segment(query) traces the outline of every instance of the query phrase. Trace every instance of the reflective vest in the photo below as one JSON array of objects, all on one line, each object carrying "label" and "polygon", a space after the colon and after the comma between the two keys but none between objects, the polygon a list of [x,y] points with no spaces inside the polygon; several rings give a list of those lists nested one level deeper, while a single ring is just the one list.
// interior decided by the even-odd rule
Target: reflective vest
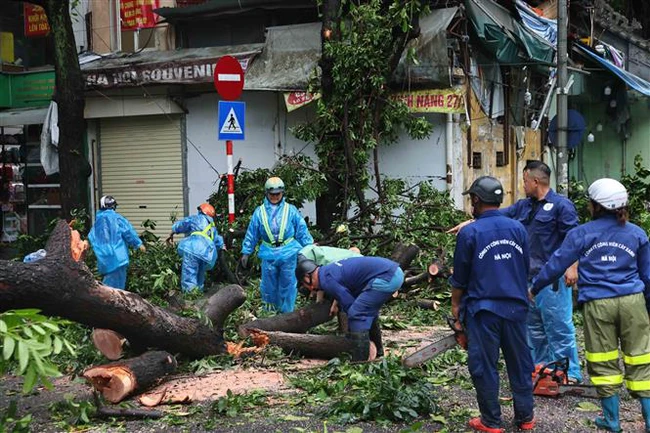
[{"label": "reflective vest", "polygon": [[267,245],[273,247],[278,247],[283,246],[291,242],[294,238],[292,237],[288,239],[284,240],[284,237],[289,214],[289,206],[285,201],[283,209],[280,227],[277,240],[276,240],[272,233],[269,223],[268,216],[264,205],[260,205],[260,210],[262,222],[267,236],[271,242],[263,241],[262,242]]},{"label": "reflective vest", "polygon": [[214,242],[214,237],[212,233],[210,232],[211,228],[215,227],[215,226],[214,222],[210,222],[202,231],[196,231],[191,233],[191,235],[199,235],[204,237],[210,241],[210,242]]}]

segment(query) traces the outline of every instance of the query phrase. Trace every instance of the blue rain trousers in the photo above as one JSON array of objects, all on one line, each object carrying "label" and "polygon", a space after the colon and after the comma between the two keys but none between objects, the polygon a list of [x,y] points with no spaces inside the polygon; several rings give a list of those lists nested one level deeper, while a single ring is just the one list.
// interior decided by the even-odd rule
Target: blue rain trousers
[{"label": "blue rain trousers", "polygon": [[572,319],[572,287],[567,287],[562,276],[558,281],[558,290],[554,291],[552,285],[542,289],[536,297],[535,302],[531,303],[528,315],[529,343],[532,353],[534,364],[544,364],[567,357],[569,361],[569,369],[568,374],[570,378],[582,381],[582,377],[575,336],[575,329]]},{"label": "blue rain trousers", "polygon": [[110,272],[106,273],[103,278],[102,283],[107,286],[117,289],[125,289],[126,285],[127,275],[127,271],[128,265],[123,265]]},{"label": "blue rain trousers", "polygon": [[284,313],[293,312],[297,295],[297,281],[295,276],[296,260],[287,259],[289,260],[262,260],[261,268],[262,272],[260,285],[261,297],[263,303],[263,307],[268,311],[276,311],[280,313]]},{"label": "blue rain trousers", "polygon": [[183,292],[187,293],[196,288],[203,290],[208,263],[191,254],[185,253],[182,256],[181,287]]},{"label": "blue rain trousers", "polygon": [[531,421],[533,417],[533,411],[534,403],[531,377],[534,367],[530,351],[526,350],[526,338],[527,330],[525,321],[513,321],[505,319],[487,310],[481,310],[474,315],[467,314],[465,320],[466,331],[468,338],[468,366],[476,392],[482,421],[487,427],[498,428],[502,427],[501,412],[499,401],[499,374],[497,367],[500,348],[503,353],[514,404],[515,424]]},{"label": "blue rain trousers", "polygon": [[378,317],[380,309],[392,296],[395,291],[399,290],[404,280],[404,274],[401,268],[398,267],[391,279],[387,281],[379,278],[377,278],[371,283],[369,288],[361,292],[347,311],[349,332],[358,332],[369,331],[372,326],[373,321]]}]

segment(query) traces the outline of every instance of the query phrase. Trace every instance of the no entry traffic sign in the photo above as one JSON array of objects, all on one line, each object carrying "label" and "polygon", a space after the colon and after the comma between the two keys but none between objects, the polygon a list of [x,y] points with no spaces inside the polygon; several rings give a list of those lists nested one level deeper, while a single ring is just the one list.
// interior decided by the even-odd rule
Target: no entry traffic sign
[{"label": "no entry traffic sign", "polygon": [[236,100],[241,94],[244,84],[244,72],[238,60],[231,56],[224,56],[219,59],[214,70],[214,81],[216,90],[223,99],[229,101]]}]

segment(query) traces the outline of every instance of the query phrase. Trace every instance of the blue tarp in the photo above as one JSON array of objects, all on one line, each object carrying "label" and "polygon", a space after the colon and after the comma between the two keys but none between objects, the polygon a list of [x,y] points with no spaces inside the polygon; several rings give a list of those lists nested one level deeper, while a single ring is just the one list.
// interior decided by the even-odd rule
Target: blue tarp
[{"label": "blue tarp", "polygon": [[589,57],[595,60],[606,69],[612,72],[627,84],[631,88],[641,93],[646,96],[650,96],[650,82],[647,81],[617,66],[585,47],[579,44],[574,44],[578,49]]}]

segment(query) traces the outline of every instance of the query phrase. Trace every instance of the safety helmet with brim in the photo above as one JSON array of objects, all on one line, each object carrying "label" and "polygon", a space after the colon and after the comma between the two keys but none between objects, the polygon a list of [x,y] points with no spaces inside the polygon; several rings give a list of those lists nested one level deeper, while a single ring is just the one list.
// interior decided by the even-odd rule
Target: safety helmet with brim
[{"label": "safety helmet with brim", "polygon": [[478,197],[483,202],[489,204],[501,204],[503,201],[503,197],[504,193],[502,184],[499,180],[491,176],[481,176],[474,181],[468,190],[464,191],[462,195],[472,194]]},{"label": "safety helmet with brim", "polygon": [[617,180],[609,178],[602,178],[593,182],[588,189],[588,195],[591,200],[601,205],[606,209],[613,210],[619,209],[628,205],[628,193],[625,187]]}]

